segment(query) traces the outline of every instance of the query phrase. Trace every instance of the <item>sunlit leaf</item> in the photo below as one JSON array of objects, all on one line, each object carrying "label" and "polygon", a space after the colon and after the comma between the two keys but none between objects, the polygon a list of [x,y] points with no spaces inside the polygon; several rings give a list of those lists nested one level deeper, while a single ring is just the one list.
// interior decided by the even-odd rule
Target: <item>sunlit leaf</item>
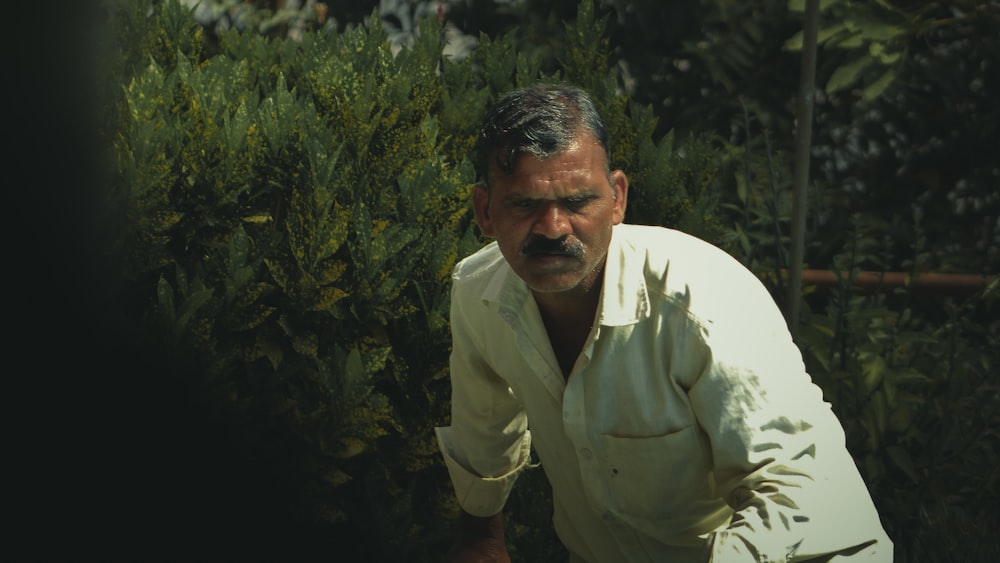
[{"label": "sunlit leaf", "polygon": [[916,384],[925,384],[934,380],[931,377],[913,368],[898,368],[887,371],[886,378],[891,380],[895,385]]},{"label": "sunlit leaf", "polygon": [[869,44],[869,52],[872,56],[877,58],[879,62],[885,65],[891,64],[897,61],[902,55],[901,51],[886,48],[885,44],[881,42],[873,42]]},{"label": "sunlit leaf", "polygon": [[891,24],[879,19],[867,10],[858,10],[849,18],[844,22],[847,26],[860,32],[865,39],[883,41],[890,40],[907,32],[904,28]]},{"label": "sunlit leaf", "polygon": [[334,468],[326,473],[323,477],[324,480],[334,486],[339,486],[353,479],[351,476],[338,468]]},{"label": "sunlit leaf", "polygon": [[865,39],[861,33],[857,32],[846,32],[834,36],[826,42],[827,46],[843,49],[853,49],[864,45]]},{"label": "sunlit leaf", "polygon": [[357,438],[351,437],[343,437],[336,442],[335,448],[331,455],[336,458],[341,459],[345,459],[357,456],[367,450],[367,444],[363,441]]},{"label": "sunlit leaf", "polygon": [[837,68],[825,85],[825,92],[832,93],[844,89],[855,83],[860,74],[871,65],[875,61],[872,57],[865,55]]},{"label": "sunlit leaf", "polygon": [[[804,14],[807,0],[789,0],[787,5],[789,11]],[[819,0],[819,4],[818,7],[820,12],[824,11],[831,6],[839,3],[843,0]]]},{"label": "sunlit leaf", "polygon": [[896,76],[896,72],[895,68],[889,68],[880,78],[864,88],[862,95],[863,100],[872,100],[879,97],[893,82]]},{"label": "sunlit leaf", "polygon": [[886,365],[884,359],[879,356],[872,358],[863,366],[864,380],[865,388],[869,391],[874,390],[881,382],[886,372]]}]

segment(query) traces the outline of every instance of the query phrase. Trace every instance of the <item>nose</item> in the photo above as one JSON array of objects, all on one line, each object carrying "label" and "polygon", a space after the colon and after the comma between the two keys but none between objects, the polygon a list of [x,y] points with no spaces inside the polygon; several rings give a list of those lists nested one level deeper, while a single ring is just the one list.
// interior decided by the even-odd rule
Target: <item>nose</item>
[{"label": "nose", "polygon": [[560,207],[558,202],[549,201],[544,203],[540,208],[533,226],[533,233],[543,236],[550,239],[558,239],[570,233],[571,230],[567,216]]}]

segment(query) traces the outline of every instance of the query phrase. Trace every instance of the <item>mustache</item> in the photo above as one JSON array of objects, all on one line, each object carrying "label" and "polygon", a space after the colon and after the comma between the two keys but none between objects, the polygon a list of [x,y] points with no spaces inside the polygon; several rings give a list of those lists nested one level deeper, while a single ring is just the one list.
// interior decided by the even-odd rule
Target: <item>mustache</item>
[{"label": "mustache", "polygon": [[584,246],[579,240],[571,240],[566,236],[556,239],[550,239],[543,236],[538,236],[528,241],[521,249],[521,256],[531,257],[537,255],[562,255],[578,259],[582,259],[585,251]]}]

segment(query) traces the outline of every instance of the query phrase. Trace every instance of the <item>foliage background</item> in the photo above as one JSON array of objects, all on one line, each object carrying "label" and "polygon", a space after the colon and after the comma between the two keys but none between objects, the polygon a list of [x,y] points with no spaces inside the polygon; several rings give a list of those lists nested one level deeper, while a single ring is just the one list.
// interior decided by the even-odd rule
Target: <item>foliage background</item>
[{"label": "foliage background", "polygon": [[[15,551],[31,558],[89,553],[110,558],[177,559],[195,552],[210,558],[432,561],[449,542],[447,482],[428,439],[430,427],[445,420],[446,326],[441,325],[445,265],[477,244],[462,203],[471,172],[462,159],[478,111],[514,82],[557,73],[594,89],[615,127],[616,159],[633,174],[632,221],[677,225],[722,245],[762,276],[776,271],[774,293],[780,301],[787,233],[800,5],[773,1],[598,2],[594,19],[577,21],[577,2],[451,2],[447,30],[430,26],[392,60],[370,11],[330,2],[328,22],[279,2],[256,2],[244,13],[252,25],[226,37],[165,2],[73,3],[48,21],[55,38],[16,61],[26,82],[14,100],[34,112],[11,112],[23,130],[11,164],[25,201],[16,200],[12,233],[21,239],[9,256],[15,350],[33,366],[10,377],[15,459],[11,511],[18,516]],[[863,295],[849,280],[859,269],[997,273],[996,61],[996,2],[865,4],[824,1],[809,223],[808,266],[848,272],[838,289],[807,293],[800,342],[807,364],[845,423],[851,446],[897,548],[897,561],[996,561],[998,421],[996,288],[972,295],[923,295],[909,290]],[[560,556],[549,529],[545,481],[529,472],[515,490],[507,523],[515,560]],[[479,41],[466,61],[441,60],[441,34],[456,29]],[[416,22],[396,13],[383,24],[413,30]]]}]

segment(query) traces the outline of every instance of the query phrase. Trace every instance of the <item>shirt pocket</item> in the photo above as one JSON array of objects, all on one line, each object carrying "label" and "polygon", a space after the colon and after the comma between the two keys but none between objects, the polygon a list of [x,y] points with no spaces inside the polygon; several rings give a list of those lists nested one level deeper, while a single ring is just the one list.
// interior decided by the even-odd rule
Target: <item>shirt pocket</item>
[{"label": "shirt pocket", "polygon": [[707,439],[695,424],[676,431],[660,435],[640,437],[626,437],[604,434],[598,436],[601,451],[602,471],[609,496],[609,508],[621,514],[663,521],[688,521],[702,509],[711,512],[718,500],[711,498],[711,455]]}]

